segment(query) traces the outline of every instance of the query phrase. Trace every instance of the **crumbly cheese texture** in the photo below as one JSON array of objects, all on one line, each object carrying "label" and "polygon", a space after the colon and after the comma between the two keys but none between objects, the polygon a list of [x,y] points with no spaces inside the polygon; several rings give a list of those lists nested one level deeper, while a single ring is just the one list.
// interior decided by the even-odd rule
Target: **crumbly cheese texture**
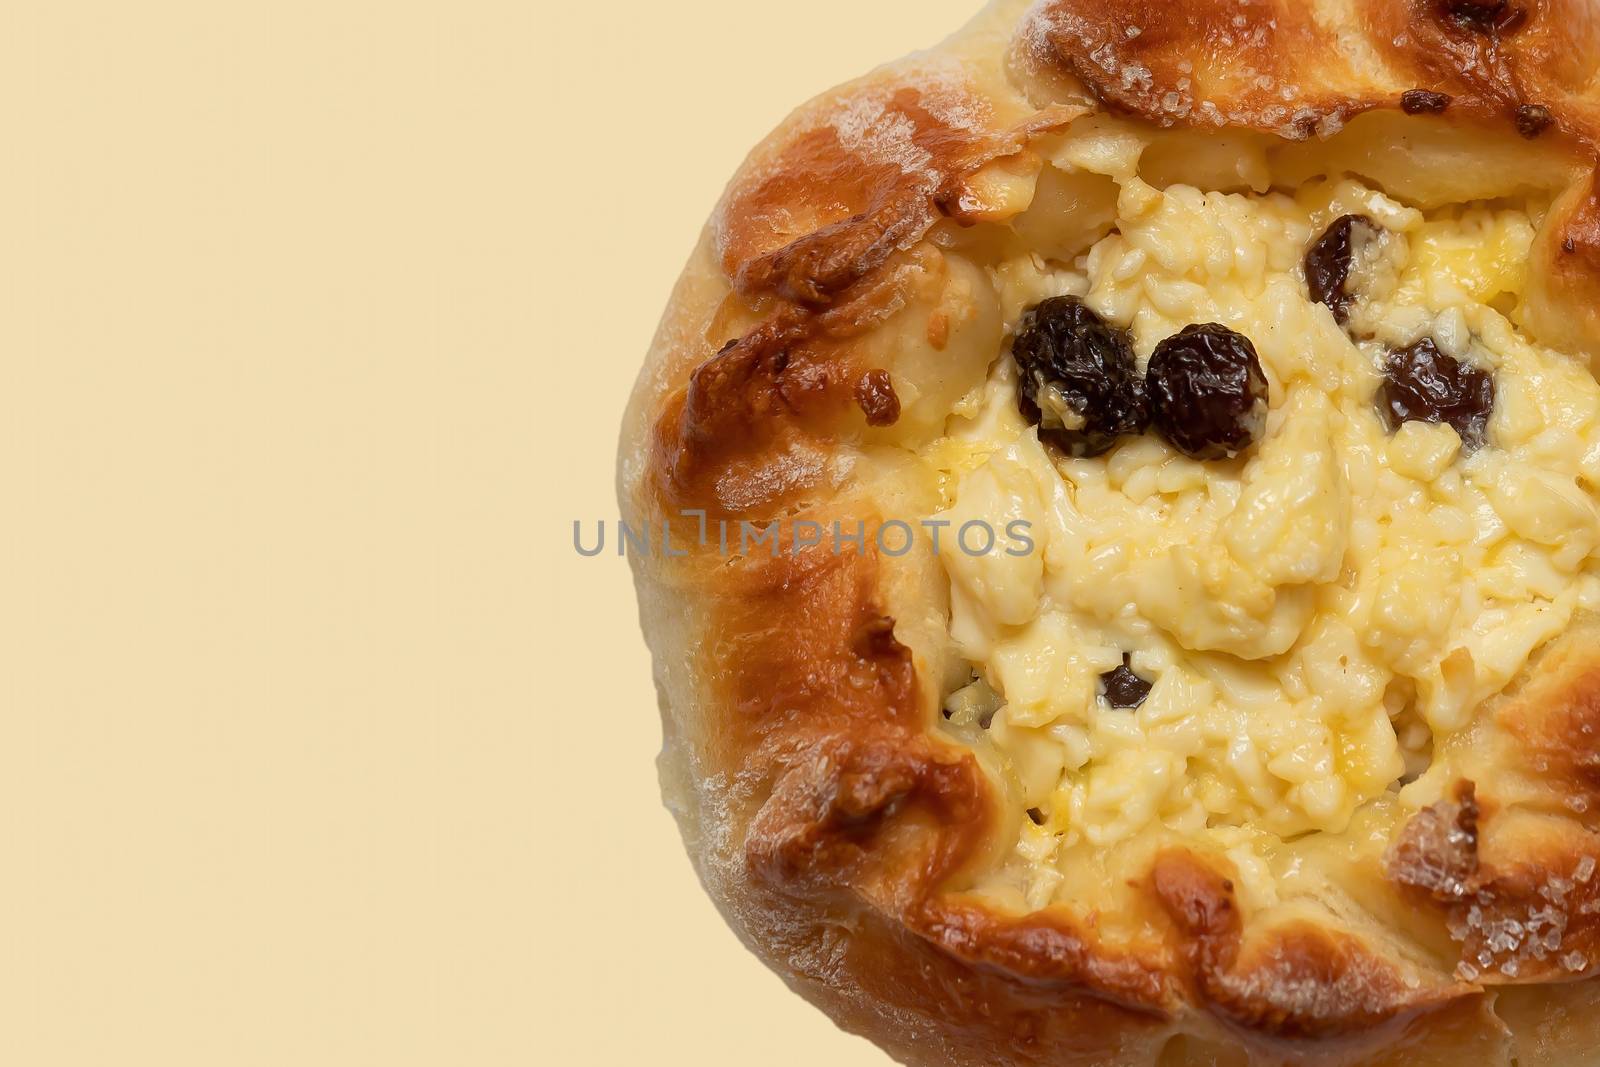
[{"label": "crumbly cheese texture", "polygon": [[[1192,323],[1218,322],[1252,339],[1269,380],[1271,413],[1262,440],[1235,460],[1195,462],[1149,432],[1093,459],[1068,459],[1045,448],[1017,410],[1014,364],[997,358],[983,387],[964,400],[927,458],[942,472],[948,522],[1030,523],[1031,553],[940,554],[951,585],[951,635],[974,674],[945,704],[953,728],[974,739],[1025,810],[1014,851],[995,878],[1036,908],[1070,892],[1073,874],[1106,850],[1150,833],[1211,837],[1245,871],[1269,841],[1347,829],[1426,768],[1431,746],[1459,730],[1580,612],[1600,607],[1600,388],[1584,360],[1541,347],[1518,327],[1518,301],[1541,204],[1499,201],[1417,211],[1352,178],[1320,179],[1289,194],[1265,186],[1224,193],[1178,184],[1157,190],[1137,176],[1138,136],[1118,129],[1064,140],[1015,230],[1027,246],[992,272],[1007,323],[1045,296],[1075,294],[1108,321],[1130,329],[1141,368],[1159,342]],[[1386,351],[1429,336],[1448,354],[1494,372],[1497,394],[1487,447],[1468,455],[1450,426],[1411,422],[1391,432],[1375,406]],[[1339,215],[1370,216],[1386,234],[1358,257],[1351,283],[1361,291],[1347,330],[1308,296],[1300,264],[1307,247]],[[1154,686],[1138,710],[1114,710],[1098,693],[1098,679],[1123,661]]]}]

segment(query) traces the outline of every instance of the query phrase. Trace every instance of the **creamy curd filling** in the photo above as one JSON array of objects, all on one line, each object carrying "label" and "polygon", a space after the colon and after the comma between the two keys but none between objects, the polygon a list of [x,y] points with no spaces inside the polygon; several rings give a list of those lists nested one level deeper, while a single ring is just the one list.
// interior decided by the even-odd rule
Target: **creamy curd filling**
[{"label": "creamy curd filling", "polygon": [[[1269,381],[1269,413],[1255,445],[1233,458],[1191,460],[1154,432],[1125,436],[1106,454],[1078,459],[1045,444],[1018,408],[1018,365],[1004,350],[925,456],[942,474],[945,521],[1031,522],[1031,554],[940,555],[950,583],[952,639],[972,671],[944,704],[950,729],[980,752],[1028,814],[989,885],[1037,908],[1068,894],[1074,869],[1146,831],[1212,837],[1245,868],[1261,851],[1253,842],[1344,830],[1426,770],[1432,745],[1470,726],[1476,708],[1505,687],[1578,613],[1599,607],[1600,388],[1584,360],[1539,346],[1518,326],[1525,267],[1544,202],[1515,199],[1415,209],[1352,177],[1316,178],[1288,194],[1246,174],[1242,193],[1148,184],[1138,176],[1139,138],[1118,129],[1065,141],[1014,229],[1028,247],[990,270],[1008,331],[1041,299],[1072,294],[1107,322],[1129,330],[1141,373],[1158,344],[1194,323],[1219,323],[1251,340]],[[1495,395],[1484,446],[1474,450],[1449,423],[1385,420],[1376,402],[1391,354],[1426,339],[1465,366],[1493,373]],[[1353,247],[1345,322],[1309,295],[1303,257],[1334,221],[1355,214],[1375,224]],[[1138,707],[1113,707],[1105,677],[1125,668],[1150,687]]]}]

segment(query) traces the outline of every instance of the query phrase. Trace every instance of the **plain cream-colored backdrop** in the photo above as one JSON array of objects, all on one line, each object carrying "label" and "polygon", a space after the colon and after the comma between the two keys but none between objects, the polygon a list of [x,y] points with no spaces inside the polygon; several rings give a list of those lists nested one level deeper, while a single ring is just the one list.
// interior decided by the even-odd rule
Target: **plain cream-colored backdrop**
[{"label": "plain cream-colored backdrop", "polygon": [[615,517],[611,468],[619,411],[672,282],[723,182],[757,138],[806,96],[954,29],[979,0],[812,0],[803,6],[717,0],[549,4],[505,0],[60,0],[11,4],[0,24],[0,1001],[0,1062],[21,1067],[613,1064],[868,1065],[886,1061],[794,998],[741,949],[699,891],[655,791],[656,711],[625,564],[573,554],[570,522]]}]

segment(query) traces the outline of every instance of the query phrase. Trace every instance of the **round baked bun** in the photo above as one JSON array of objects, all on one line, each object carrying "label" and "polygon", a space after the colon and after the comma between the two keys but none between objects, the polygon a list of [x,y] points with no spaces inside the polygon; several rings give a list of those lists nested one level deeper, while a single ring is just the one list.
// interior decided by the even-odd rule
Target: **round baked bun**
[{"label": "round baked bun", "polygon": [[1583,1064],[1600,1042],[1600,578],[1600,187],[1600,7],[1579,0],[1001,0],[950,40],[806,104],[761,145],[733,179],[677,287],[623,423],[618,486],[665,728],[662,785],[706,888],[748,947],[842,1026],[914,1065]]}]

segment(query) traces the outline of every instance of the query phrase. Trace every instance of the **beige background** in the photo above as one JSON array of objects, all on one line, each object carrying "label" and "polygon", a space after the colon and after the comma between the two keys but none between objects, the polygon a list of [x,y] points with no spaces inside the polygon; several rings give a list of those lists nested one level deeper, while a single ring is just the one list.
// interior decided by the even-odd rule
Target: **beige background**
[{"label": "beige background", "polygon": [[573,555],[570,522],[611,517],[613,439],[623,400],[675,275],[723,182],[755,139],[807,95],[953,29],[978,0],[812,0],[801,6],[730,0],[543,5],[530,0],[214,0],[78,3],[11,3],[0,25],[0,468],[0,1063],[23,1065],[879,1064],[884,1059],[804,1006],[743,952],[700,893],[655,792],[655,703],[624,564]]}]

